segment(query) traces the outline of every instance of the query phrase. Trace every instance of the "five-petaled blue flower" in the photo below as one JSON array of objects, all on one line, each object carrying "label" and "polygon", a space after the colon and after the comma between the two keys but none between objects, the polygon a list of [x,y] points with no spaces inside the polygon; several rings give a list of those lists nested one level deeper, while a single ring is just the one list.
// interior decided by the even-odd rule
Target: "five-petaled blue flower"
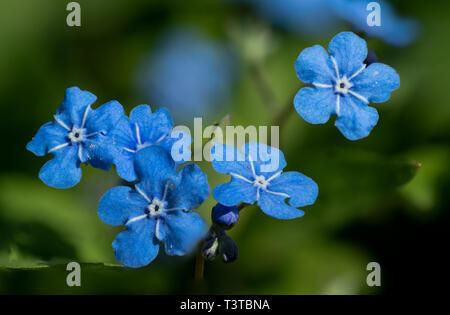
[{"label": "five-petaled blue flower", "polygon": [[[156,145],[163,147],[167,152],[171,153],[173,144],[179,140],[187,142],[183,145],[179,145],[176,157],[176,162],[180,163],[185,161],[190,156],[190,152],[187,148],[191,142],[191,137],[185,133],[171,132],[174,124],[167,110],[162,108],[153,113],[148,105],[141,105],[134,108],[130,114],[130,118],[124,116],[119,122],[113,132],[114,142],[117,148],[114,160],[118,175],[122,178],[130,182],[137,179],[134,167],[134,160],[136,152],[149,146]],[[185,150],[188,152],[180,152],[180,150]]]},{"label": "five-petaled blue flower", "polygon": [[47,162],[40,170],[39,177],[45,184],[57,188],[70,188],[77,184],[81,178],[80,163],[88,163],[97,168],[108,170],[113,162],[114,151],[113,142],[109,134],[124,113],[122,106],[116,101],[111,101],[94,110],[90,107],[96,101],[96,96],[87,91],[83,91],[76,87],[70,87],[66,91],[64,100],[54,117],[55,121],[49,122],[43,125],[32,140],[27,144],[26,148],[38,156],[43,156],[49,153],[54,153],[54,158]]},{"label": "five-petaled blue flower", "polygon": [[[233,206],[242,202],[250,204],[257,203],[264,213],[279,219],[290,219],[303,216],[304,212],[296,208],[313,204],[318,194],[318,186],[313,180],[297,172],[281,172],[286,165],[283,153],[278,149],[258,143],[249,143],[242,146],[241,153],[234,147],[221,144],[216,144],[211,151],[212,166],[217,172],[231,175],[231,181],[213,188],[213,196],[218,202],[226,206]],[[284,201],[289,197],[289,205]]]},{"label": "five-petaled blue flower", "polygon": [[295,64],[296,71],[299,78],[304,82],[315,86],[302,88],[295,97],[294,104],[297,111],[303,119],[310,123],[317,124],[327,123],[331,114],[337,114],[337,119],[335,124],[345,137],[351,140],[355,140],[366,137],[377,123],[378,119],[378,114],[375,108],[368,106],[369,102],[381,103],[389,100],[391,92],[399,87],[400,83],[399,76],[393,68],[381,63],[372,63],[368,68],[364,62],[367,56],[367,46],[365,41],[353,33],[349,32],[343,32],[335,36],[328,45],[329,56],[323,47],[319,45],[307,48],[301,52]]},{"label": "five-petaled blue flower", "polygon": [[125,225],[126,230],[120,233],[113,243],[116,258],[125,265],[131,267],[141,267],[150,263],[158,254],[160,241],[165,243],[165,250],[168,255],[183,255],[204,236],[207,227],[200,215],[188,211],[195,209],[209,196],[209,188],[206,176],[196,164],[189,164],[180,171],[176,170],[175,164],[170,155],[162,148],[158,146],[151,146],[136,152],[135,163],[135,169],[140,182],[132,188],[124,186],[115,187],[108,191],[99,202],[98,213],[101,220],[110,225]]}]

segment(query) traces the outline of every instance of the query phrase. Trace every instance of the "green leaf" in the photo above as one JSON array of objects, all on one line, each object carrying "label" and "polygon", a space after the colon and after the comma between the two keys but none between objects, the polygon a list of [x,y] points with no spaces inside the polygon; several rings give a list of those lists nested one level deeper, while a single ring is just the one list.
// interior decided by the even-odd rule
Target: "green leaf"
[{"label": "green leaf", "polygon": [[[113,231],[98,219],[96,211],[96,201],[84,197],[82,193],[75,190],[58,190],[46,186],[37,179],[31,179],[17,175],[0,176],[0,206],[2,210],[0,214],[0,265],[17,266],[36,265],[42,262],[81,261],[113,261],[111,246],[111,234],[107,231]],[[93,194],[97,194],[94,190]]]},{"label": "green leaf", "polygon": [[[66,268],[67,264],[42,264],[40,265],[18,266],[0,266],[0,272],[25,271],[44,271],[44,270],[48,271],[64,269]],[[95,269],[102,270],[111,270],[126,269],[128,268],[118,264],[100,263],[80,263],[80,268],[83,270],[89,269],[91,270]]]},{"label": "green leaf", "polygon": [[296,170],[312,178],[319,186],[319,193],[317,201],[313,206],[305,207],[306,214],[304,219],[313,222],[307,227],[323,228],[324,226],[337,227],[350,223],[354,219],[364,216],[373,216],[382,215],[382,204],[397,194],[398,188],[413,180],[421,166],[420,162],[410,159],[391,157],[385,157],[375,153],[352,149],[334,149],[326,149],[312,150],[298,156],[297,160],[288,164],[288,170]]}]

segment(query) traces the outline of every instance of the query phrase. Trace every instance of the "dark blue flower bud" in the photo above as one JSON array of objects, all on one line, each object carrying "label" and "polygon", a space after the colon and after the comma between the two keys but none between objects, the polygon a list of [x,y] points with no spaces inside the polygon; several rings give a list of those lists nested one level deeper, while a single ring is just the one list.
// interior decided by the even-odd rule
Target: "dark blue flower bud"
[{"label": "dark blue flower bud", "polygon": [[233,262],[237,259],[238,255],[238,248],[234,241],[227,235],[226,235],[224,231],[219,237],[219,246],[218,251],[222,259],[225,263],[229,263]]},{"label": "dark blue flower bud", "polygon": [[239,211],[237,207],[236,206],[228,207],[218,203],[212,210],[211,217],[213,222],[218,225],[222,228],[225,229],[230,229],[237,221],[239,217]]},{"label": "dark blue flower bud", "polygon": [[202,254],[205,259],[210,260],[214,260],[217,255],[218,252],[219,242],[217,237],[208,237],[210,238],[206,239],[202,248]]}]

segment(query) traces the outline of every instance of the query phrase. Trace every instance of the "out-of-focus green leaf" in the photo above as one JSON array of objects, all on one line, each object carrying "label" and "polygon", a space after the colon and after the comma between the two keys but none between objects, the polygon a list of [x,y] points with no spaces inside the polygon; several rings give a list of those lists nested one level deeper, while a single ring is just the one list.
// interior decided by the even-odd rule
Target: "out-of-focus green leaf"
[{"label": "out-of-focus green leaf", "polygon": [[450,149],[446,146],[429,146],[412,151],[412,153],[420,159],[423,165],[421,170],[416,179],[401,189],[401,193],[414,207],[410,208],[424,212],[432,211],[436,206],[440,184],[450,172],[450,167],[448,163],[450,156]]},{"label": "out-of-focus green leaf", "polygon": [[[73,270],[66,270],[67,264],[45,265],[38,265],[26,267],[0,267],[0,293],[21,294],[27,294],[39,292],[43,294],[134,294],[165,294],[177,291],[177,283],[182,287],[188,287],[193,285],[193,281],[186,281],[180,284],[180,272],[171,265],[159,266],[154,265],[148,268],[134,269],[113,264],[93,263],[80,263],[80,271],[81,287],[69,287],[66,281],[67,277]],[[184,290],[191,290],[191,288]]]},{"label": "out-of-focus green leaf", "polygon": [[96,203],[84,202],[72,191],[57,190],[46,186],[37,179],[32,180],[18,175],[3,175],[0,179],[0,265],[21,266],[46,261],[64,261],[76,259],[80,261],[113,261],[109,238],[108,228],[97,218],[96,209]]},{"label": "out-of-focus green leaf", "polygon": [[306,214],[303,219],[309,221],[308,226],[322,229],[326,226],[336,228],[350,223],[354,219],[364,216],[375,216],[382,213],[380,209],[382,202],[389,200],[399,187],[405,184],[413,179],[420,167],[420,163],[402,158],[387,158],[365,150],[341,149],[324,149],[310,150],[299,156],[288,165],[288,170],[297,170],[312,178],[319,186],[319,194],[315,204],[304,208]]}]

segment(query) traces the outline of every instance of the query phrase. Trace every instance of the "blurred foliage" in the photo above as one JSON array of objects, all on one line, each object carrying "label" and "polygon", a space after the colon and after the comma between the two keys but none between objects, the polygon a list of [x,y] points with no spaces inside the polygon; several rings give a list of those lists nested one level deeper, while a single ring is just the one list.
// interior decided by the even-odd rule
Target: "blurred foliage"
[{"label": "blurred foliage", "polygon": [[[239,246],[239,259],[232,264],[225,265],[218,260],[206,265],[204,286],[198,288],[193,281],[194,254],[181,257],[160,256],[148,267],[137,270],[116,266],[111,243],[121,228],[112,228],[102,223],[96,216],[97,202],[103,193],[121,182],[112,171],[108,173],[84,167],[82,182],[74,189],[62,191],[47,187],[37,179],[38,170],[48,158],[38,158],[25,150],[25,145],[40,126],[50,120],[62,100],[66,87],[76,85],[98,95],[98,105],[115,98],[128,110],[146,101],[136,88],[136,67],[154,46],[157,37],[171,27],[185,24],[201,28],[210,36],[227,44],[242,56],[240,76],[234,88],[234,96],[227,104],[233,125],[269,125],[276,115],[266,108],[250,70],[256,60],[262,75],[272,89],[279,110],[292,105],[292,97],[300,86],[294,70],[294,62],[301,50],[314,44],[326,45],[333,34],[350,28],[344,26],[318,38],[303,38],[274,27],[259,18],[250,8],[235,1],[178,0],[132,1],[80,0],[82,11],[82,28],[66,27],[66,2],[53,0],[15,1],[0,1],[0,40],[4,45],[0,52],[0,105],[4,119],[0,127],[3,144],[0,169],[0,293],[218,293],[287,294],[318,293],[322,294],[389,293],[399,289],[407,291],[438,276],[443,254],[429,246],[444,238],[449,219],[450,157],[450,95],[447,90],[450,60],[447,56],[450,45],[444,34],[450,27],[449,2],[391,1],[401,13],[415,17],[423,25],[423,37],[407,48],[392,48],[377,40],[367,42],[381,61],[394,67],[401,75],[401,87],[388,102],[375,105],[380,114],[380,121],[368,138],[354,142],[347,141],[330,122],[325,125],[309,125],[294,112],[283,126],[280,143],[288,162],[287,170],[297,170],[314,179],[319,185],[319,197],[315,205],[304,208],[306,215],[299,220],[281,221],[268,217],[255,207],[246,209],[230,235]],[[381,262],[383,279],[381,288],[370,288],[365,285],[366,264],[371,261]],[[71,261],[82,262],[82,287],[67,287],[65,264]],[[228,179],[214,172],[209,164],[203,161],[200,165],[207,174],[212,187]],[[215,202],[211,196],[199,210],[208,223],[211,208]],[[204,117],[204,124],[222,120],[220,113]],[[428,274],[416,273],[418,266]],[[266,53],[250,50],[267,49]]]}]

